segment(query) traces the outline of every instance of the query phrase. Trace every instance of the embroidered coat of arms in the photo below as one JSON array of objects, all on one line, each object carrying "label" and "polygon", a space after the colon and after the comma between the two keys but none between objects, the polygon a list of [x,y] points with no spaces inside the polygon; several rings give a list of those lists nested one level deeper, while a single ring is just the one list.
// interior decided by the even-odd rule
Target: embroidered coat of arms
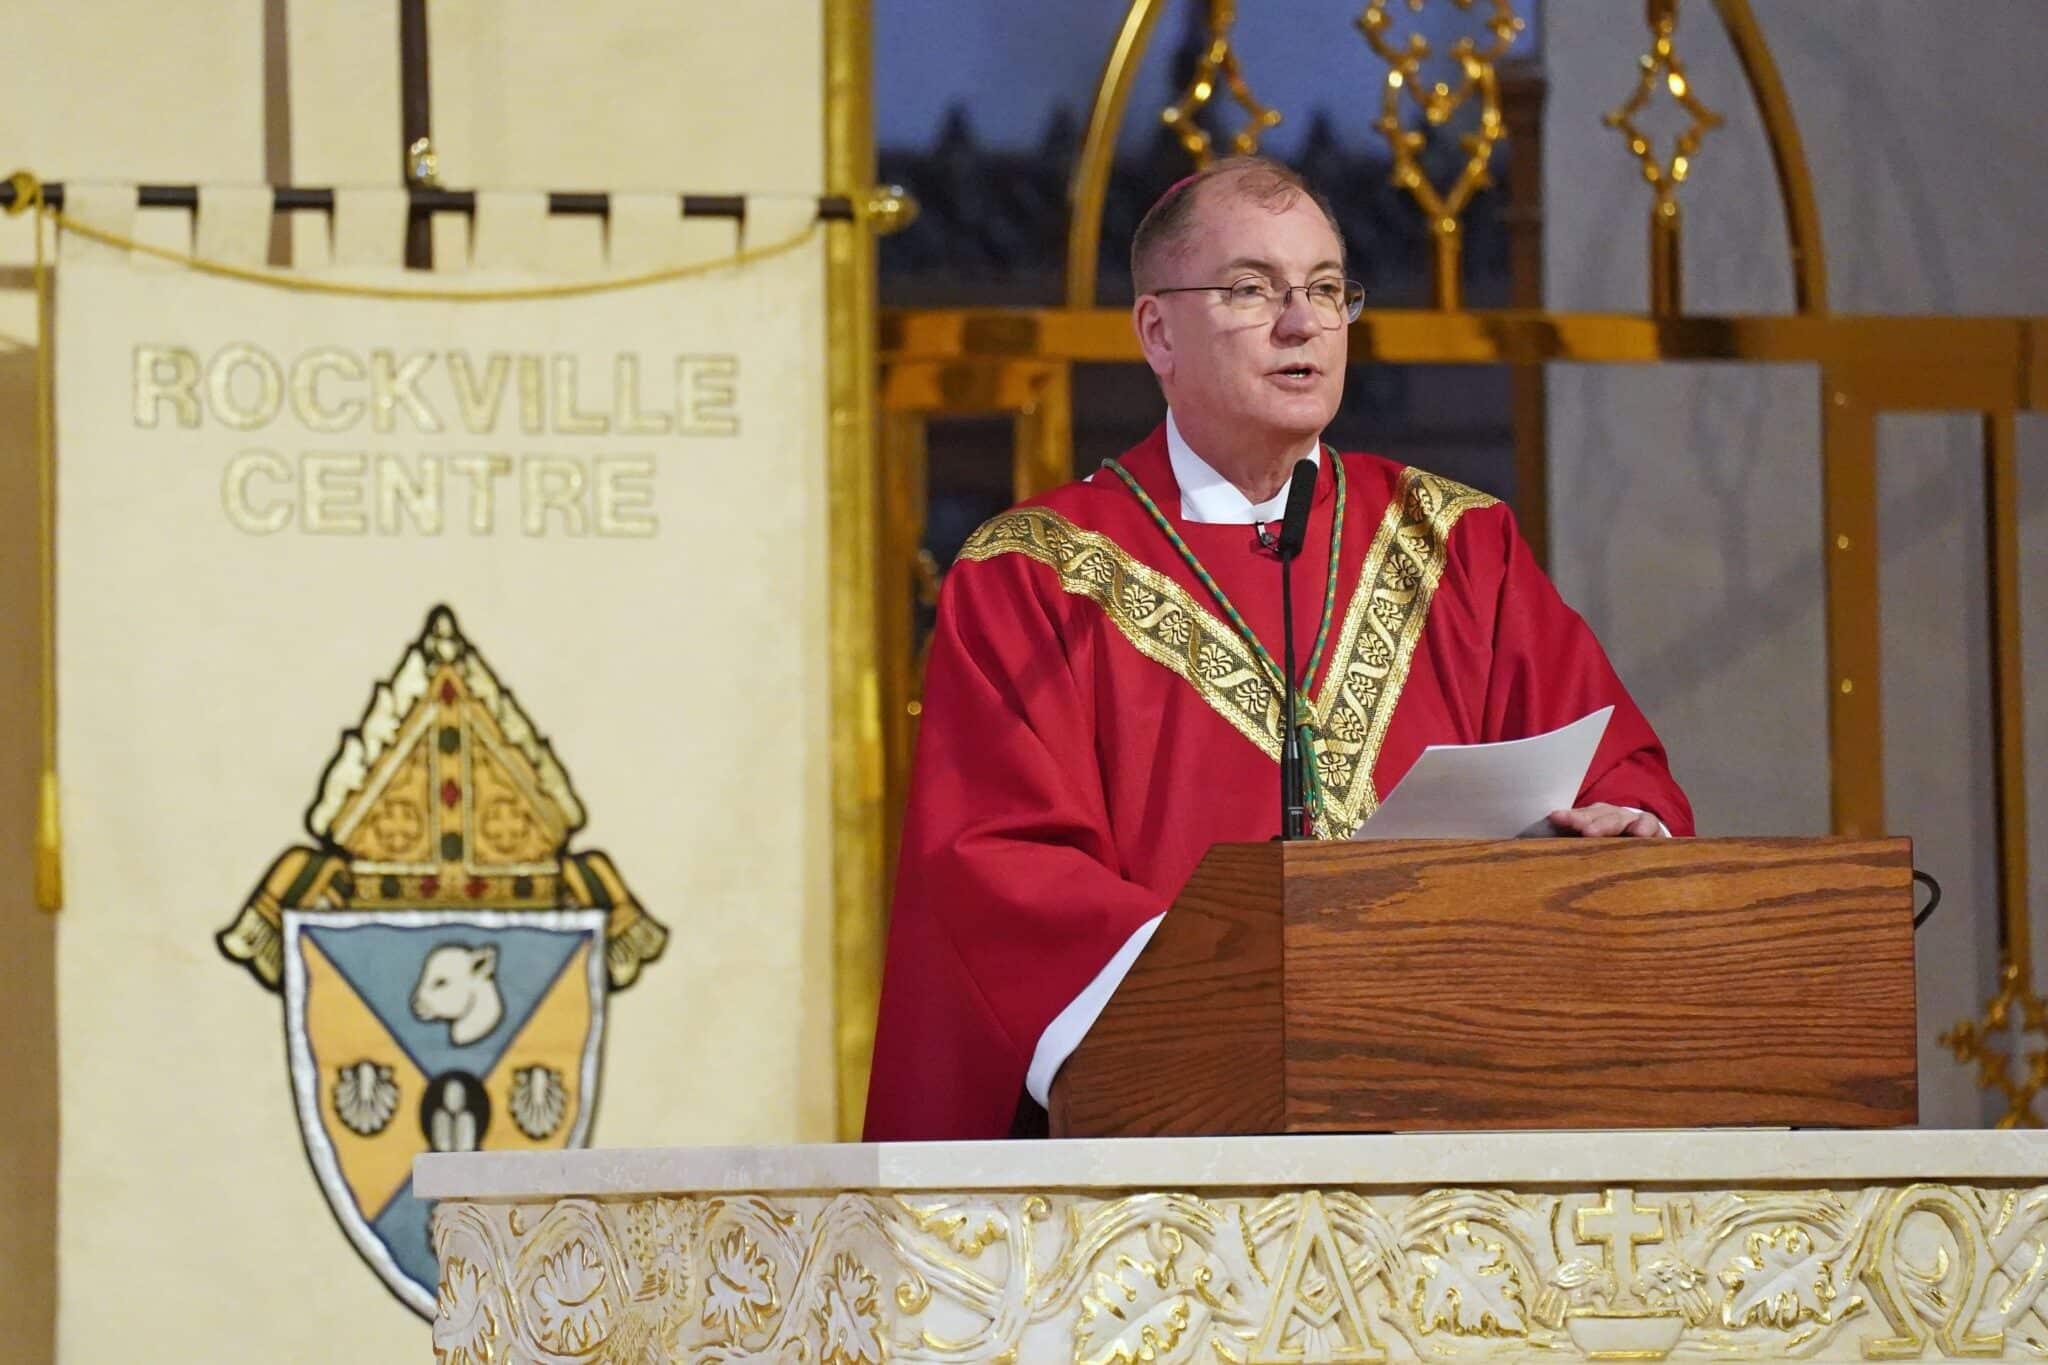
[{"label": "embroidered coat of arms", "polygon": [[422,1151],[553,1150],[586,1142],[597,1097],[607,996],[630,985],[664,946],[668,931],[636,903],[604,853],[570,848],[586,814],[552,748],[443,607],[436,607],[391,677],[376,685],[360,724],[345,733],[304,819],[313,843],[285,850],[217,941],[223,952],[283,997],[289,1078],[304,1143],[320,1185],[349,1240],[395,1295],[425,1317],[434,1315],[437,1271],[429,1239],[430,1205],[411,1194],[410,1164]]}]

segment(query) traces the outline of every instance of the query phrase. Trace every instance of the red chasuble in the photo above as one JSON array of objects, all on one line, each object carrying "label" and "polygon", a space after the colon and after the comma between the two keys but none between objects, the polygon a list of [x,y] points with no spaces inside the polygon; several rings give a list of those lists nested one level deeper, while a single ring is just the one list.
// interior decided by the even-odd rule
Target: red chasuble
[{"label": "red chasuble", "polygon": [[[902,842],[866,1122],[868,1140],[995,1138],[1009,1133],[1039,1036],[1143,923],[1163,912],[1212,843],[1265,840],[1277,834],[1281,699],[1257,657],[1131,490],[1106,471],[1012,509],[976,531],[945,580],[926,674],[922,724]],[[1579,799],[1648,809],[1676,835],[1692,834],[1692,815],[1656,737],[1588,628],[1539,569],[1504,505],[1463,485],[1370,455],[1347,454],[1337,597],[1322,658],[1303,695],[1313,726],[1321,837],[1348,836],[1430,744],[1496,741],[1544,733],[1609,704],[1616,708]],[[1162,428],[1121,459],[1277,661],[1282,641],[1278,563],[1249,526],[1184,522]],[[1298,668],[1305,670],[1323,610],[1337,501],[1334,468],[1325,452],[1304,550],[1292,568]]]}]

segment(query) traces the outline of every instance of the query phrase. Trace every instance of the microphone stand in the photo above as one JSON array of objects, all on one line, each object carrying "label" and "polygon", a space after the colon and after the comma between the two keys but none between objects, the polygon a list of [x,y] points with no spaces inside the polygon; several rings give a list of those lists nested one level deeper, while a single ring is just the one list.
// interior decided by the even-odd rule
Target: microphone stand
[{"label": "microphone stand", "polygon": [[1297,460],[1290,479],[1277,550],[1281,568],[1283,643],[1283,729],[1281,763],[1282,840],[1306,838],[1305,773],[1298,723],[1298,706],[1291,583],[1291,563],[1303,547],[1317,479],[1317,465],[1308,458]]},{"label": "microphone stand", "polygon": [[1291,586],[1291,556],[1283,545],[1280,551],[1282,595],[1284,691],[1281,798],[1282,802],[1281,839],[1286,840],[1303,839],[1306,833],[1303,762],[1297,721],[1296,674]]}]

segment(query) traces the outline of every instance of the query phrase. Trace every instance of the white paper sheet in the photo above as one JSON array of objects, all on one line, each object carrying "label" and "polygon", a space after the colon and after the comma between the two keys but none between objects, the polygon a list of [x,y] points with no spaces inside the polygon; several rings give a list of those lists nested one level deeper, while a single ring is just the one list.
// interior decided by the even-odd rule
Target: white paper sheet
[{"label": "white paper sheet", "polygon": [[1355,839],[1463,838],[1486,839],[1554,835],[1546,817],[1553,811],[1572,807],[1614,709],[1610,705],[1555,731],[1523,739],[1485,744],[1429,746],[1375,812],[1354,835]]}]

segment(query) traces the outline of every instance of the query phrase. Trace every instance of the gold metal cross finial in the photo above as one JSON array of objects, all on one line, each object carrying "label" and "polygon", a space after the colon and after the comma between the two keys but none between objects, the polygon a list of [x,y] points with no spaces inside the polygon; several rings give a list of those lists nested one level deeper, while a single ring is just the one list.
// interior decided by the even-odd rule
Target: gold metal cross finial
[{"label": "gold metal cross finial", "polygon": [[[1681,278],[1679,268],[1679,211],[1675,196],[1676,187],[1684,182],[1703,136],[1723,124],[1723,118],[1700,101],[1674,45],[1678,0],[1646,0],[1652,36],[1651,49],[1638,59],[1639,77],[1627,101],[1604,117],[1604,124],[1621,132],[1639,163],[1643,177],[1652,188],[1651,233],[1652,311],[1660,315],[1675,315],[1681,308]],[[1669,162],[1659,161],[1649,136],[1641,130],[1635,119],[1646,109],[1660,84],[1692,119],[1676,139]]]},{"label": "gold metal cross finial", "polygon": [[1281,122],[1281,113],[1257,101],[1244,78],[1229,33],[1235,21],[1235,0],[1208,0],[1208,43],[1181,98],[1161,114],[1162,123],[1176,134],[1198,170],[1207,168],[1213,159],[1212,141],[1207,131],[1195,124],[1195,115],[1214,98],[1219,77],[1230,96],[1245,112],[1247,121],[1231,139],[1232,151],[1243,156],[1253,154],[1263,133]]},{"label": "gold metal cross finial", "polygon": [[[1474,193],[1491,185],[1489,166],[1494,146],[1505,134],[1496,67],[1524,27],[1510,0],[1490,0],[1492,12],[1486,23],[1492,39],[1483,51],[1472,36],[1459,37],[1446,55],[1461,69],[1458,83],[1424,80],[1423,65],[1434,53],[1426,36],[1412,32],[1404,44],[1393,37],[1389,0],[1371,0],[1356,22],[1375,54],[1388,65],[1377,129],[1387,138],[1394,163],[1393,183],[1409,191],[1423,211],[1436,247],[1434,278],[1437,307],[1448,310],[1461,306],[1461,217]],[[1425,131],[1404,129],[1401,119],[1403,93],[1417,105],[1426,128],[1443,127],[1470,98],[1479,99],[1478,129],[1460,139],[1468,158],[1448,191],[1440,191],[1424,172],[1420,159],[1427,137]],[[1406,0],[1409,11],[1420,13],[1425,0]],[[1452,0],[1460,10],[1470,10],[1475,0]]]},{"label": "gold metal cross finial", "polygon": [[1663,1207],[1646,1208],[1636,1204],[1632,1188],[1615,1188],[1607,1190],[1605,1204],[1577,1209],[1574,1215],[1574,1235],[1581,1244],[1602,1246],[1605,1265],[1614,1276],[1617,1292],[1630,1294],[1636,1277],[1635,1247],[1664,1241],[1667,1234]]}]

